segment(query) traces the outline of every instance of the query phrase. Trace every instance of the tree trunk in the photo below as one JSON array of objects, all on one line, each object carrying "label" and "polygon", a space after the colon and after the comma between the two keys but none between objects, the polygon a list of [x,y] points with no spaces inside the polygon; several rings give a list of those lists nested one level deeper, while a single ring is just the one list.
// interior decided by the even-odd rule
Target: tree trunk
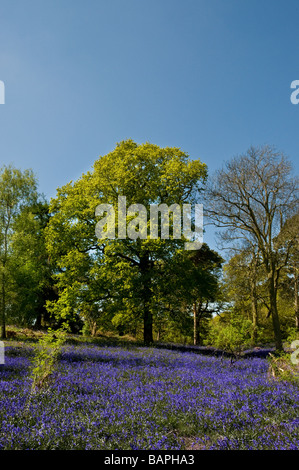
[{"label": "tree trunk", "polygon": [[257,339],[258,317],[258,312],[257,289],[257,273],[258,259],[257,255],[253,252],[253,257],[250,264],[250,287],[251,305],[252,323],[253,327],[252,338],[252,343],[255,344]]},{"label": "tree trunk", "polygon": [[251,281],[251,302],[252,322],[253,326],[252,339],[253,344],[257,343],[256,342],[257,337],[258,319],[258,310],[257,301],[256,284],[255,279]]},{"label": "tree trunk", "polygon": [[202,301],[200,299],[198,302],[194,302],[193,306],[194,324],[194,328],[193,339],[194,345],[200,345],[201,343],[201,333],[200,329],[201,323]]},{"label": "tree trunk", "polygon": [[294,300],[295,318],[295,326],[298,331],[299,329],[299,314],[298,295],[298,271],[296,266],[295,265],[294,274]]},{"label": "tree trunk", "polygon": [[2,265],[2,294],[1,305],[2,309],[1,334],[1,339],[6,339],[6,271],[5,273],[6,268],[8,249],[8,229],[10,221],[10,209],[8,209],[8,221],[5,227],[4,236],[4,251]]},{"label": "tree trunk", "polygon": [[277,275],[273,269],[268,276],[268,281],[270,305],[270,312],[271,312],[273,328],[275,341],[275,347],[277,351],[282,351],[283,349],[281,334],[280,324],[277,306],[277,283],[275,278]]},{"label": "tree trunk", "polygon": [[144,343],[145,345],[149,345],[153,343],[153,335],[152,331],[153,327],[152,314],[151,312],[147,301],[145,301],[144,306]]},{"label": "tree trunk", "polygon": [[194,326],[193,331],[193,341],[194,345],[197,345],[197,317],[196,302],[194,302],[193,307]]},{"label": "tree trunk", "polygon": [[42,317],[42,313],[40,312],[38,312],[36,318],[36,320],[34,324],[34,329],[39,330],[41,329]]},{"label": "tree trunk", "polygon": [[94,337],[96,336],[97,329],[97,325],[96,321],[93,321],[91,324],[91,336]]},{"label": "tree trunk", "polygon": [[153,343],[153,321],[151,309],[151,298],[152,294],[151,289],[151,282],[150,263],[148,255],[144,255],[140,260],[140,272],[142,277],[143,287],[142,291],[143,293],[143,310],[144,332],[144,344],[149,345]]},{"label": "tree trunk", "polygon": [[6,308],[5,289],[5,274],[4,269],[5,271],[5,265],[3,265],[2,282],[2,292],[1,305],[2,309],[1,316],[1,339],[6,339],[6,323],[5,312]]}]

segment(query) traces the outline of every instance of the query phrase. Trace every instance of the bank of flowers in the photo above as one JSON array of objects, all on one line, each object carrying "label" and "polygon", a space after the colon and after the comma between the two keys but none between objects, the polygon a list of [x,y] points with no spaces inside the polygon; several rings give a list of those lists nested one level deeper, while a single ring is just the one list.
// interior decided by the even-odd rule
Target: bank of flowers
[{"label": "bank of flowers", "polygon": [[268,374],[268,363],[266,359],[256,358],[241,359],[232,364],[230,359],[153,348],[131,347],[103,347],[83,345],[63,347],[57,371],[48,385],[32,394],[29,369],[33,352],[29,347],[7,348],[5,364],[0,366],[0,450],[78,449],[83,450],[172,450],[186,449],[221,450],[232,449],[243,450],[299,450],[299,390],[297,385],[284,381],[271,379]]}]

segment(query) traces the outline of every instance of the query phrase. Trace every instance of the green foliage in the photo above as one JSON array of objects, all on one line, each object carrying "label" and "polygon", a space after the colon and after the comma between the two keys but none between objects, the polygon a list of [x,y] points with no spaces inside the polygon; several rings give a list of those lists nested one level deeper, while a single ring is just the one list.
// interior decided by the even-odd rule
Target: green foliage
[{"label": "green foliage", "polygon": [[32,361],[32,368],[31,377],[33,381],[32,384],[32,392],[39,390],[49,384],[50,379],[55,371],[55,367],[59,358],[62,346],[66,339],[66,327],[55,330],[49,328],[47,334],[43,335],[35,349],[35,355]]},{"label": "green foliage", "polygon": [[293,327],[292,327],[287,330],[287,342],[291,344],[293,342],[299,340],[299,330],[297,328]]},{"label": "green foliage", "polygon": [[48,222],[48,204],[44,201],[39,201],[37,204],[24,208],[16,218],[13,227],[14,230],[11,239],[11,245],[10,256],[8,262],[8,266],[10,274],[8,294],[9,296],[9,305],[7,309],[7,318],[9,322],[23,326],[40,325],[42,316],[46,315],[45,304],[46,300],[54,296],[52,273],[54,268],[49,260],[45,245],[44,230]]},{"label": "green foliage", "polygon": [[11,262],[12,256],[12,243],[13,237],[18,229],[17,219],[25,208],[31,206],[36,203],[38,197],[37,190],[37,183],[31,170],[26,170],[23,172],[10,166],[5,166],[0,169],[0,273],[1,307],[0,311],[1,319],[1,336],[4,340],[6,336],[5,327],[8,307],[11,305],[13,292],[12,283],[14,279],[14,270]]},{"label": "green foliage", "polygon": [[[207,176],[207,166],[199,160],[191,160],[188,155],[177,148],[162,148],[149,143],[139,145],[130,139],[119,143],[111,153],[101,157],[94,163],[93,171],[89,172],[73,183],[69,183],[57,191],[57,197],[51,201],[50,211],[52,215],[47,231],[47,245],[50,255],[57,263],[56,287],[59,293],[59,300],[47,304],[48,311],[66,318],[76,312],[86,321],[97,322],[99,326],[108,319],[113,320],[117,328],[133,330],[143,321],[144,342],[152,343],[152,333],[153,321],[160,312],[160,302],[155,302],[158,286],[165,281],[165,269],[177,249],[183,245],[184,240],[140,238],[134,239],[128,238],[111,240],[104,238],[100,240],[96,237],[95,228],[98,222],[95,215],[95,209],[100,204],[112,204],[115,211],[116,225],[118,227],[118,196],[125,196],[128,208],[131,204],[143,204],[150,214],[150,204],[178,204],[181,208],[184,203],[194,203]],[[132,222],[132,214],[127,216],[126,223]],[[137,223],[134,230],[138,233]]]},{"label": "green foliage", "polygon": [[252,328],[253,330],[252,322],[239,316],[240,317],[234,317],[228,321],[223,321],[222,318],[217,318],[212,321],[208,337],[205,343],[213,346],[226,352],[232,353],[236,355],[240,354],[245,348],[251,346],[252,336]]},{"label": "green foliage", "polygon": [[299,368],[298,361],[292,361],[292,355],[286,352],[278,354],[270,354],[268,361],[269,365],[268,375],[274,379],[278,380],[287,381],[299,385]]}]

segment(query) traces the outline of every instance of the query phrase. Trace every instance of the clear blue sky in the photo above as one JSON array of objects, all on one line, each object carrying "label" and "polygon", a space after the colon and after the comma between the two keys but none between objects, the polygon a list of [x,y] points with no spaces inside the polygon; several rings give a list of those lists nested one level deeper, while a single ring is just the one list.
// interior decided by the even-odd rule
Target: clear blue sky
[{"label": "clear blue sky", "polygon": [[0,0],[0,78],[5,84],[5,104],[0,106],[0,165],[11,163],[21,169],[32,168],[38,178],[40,191],[50,198],[55,196],[57,187],[77,178],[90,169],[96,159],[114,149],[116,143],[129,137],[139,143],[147,141],[163,146],[176,146],[206,163],[211,173],[229,158],[246,151],[250,145],[272,144],[286,153],[293,162],[297,174],[299,166],[299,106],[290,103],[291,81],[299,79],[299,0],[18,0]]}]

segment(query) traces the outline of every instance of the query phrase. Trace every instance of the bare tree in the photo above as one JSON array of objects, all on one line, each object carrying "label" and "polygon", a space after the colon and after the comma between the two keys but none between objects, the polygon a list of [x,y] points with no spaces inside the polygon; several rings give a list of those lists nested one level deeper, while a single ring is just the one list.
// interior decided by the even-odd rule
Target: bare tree
[{"label": "bare tree", "polygon": [[243,247],[247,245],[253,246],[260,254],[267,276],[267,287],[269,299],[269,317],[271,314],[275,340],[276,350],[282,350],[282,342],[279,317],[277,307],[277,294],[281,269],[286,265],[293,242],[290,236],[288,241],[281,242],[278,236],[286,221],[295,213],[298,206],[298,179],[292,175],[292,166],[288,159],[280,152],[269,146],[257,147],[250,147],[246,154],[238,156],[226,163],[224,168],[217,171],[207,187],[205,206],[206,215],[216,227],[223,227],[223,232],[219,234],[225,244]]}]

